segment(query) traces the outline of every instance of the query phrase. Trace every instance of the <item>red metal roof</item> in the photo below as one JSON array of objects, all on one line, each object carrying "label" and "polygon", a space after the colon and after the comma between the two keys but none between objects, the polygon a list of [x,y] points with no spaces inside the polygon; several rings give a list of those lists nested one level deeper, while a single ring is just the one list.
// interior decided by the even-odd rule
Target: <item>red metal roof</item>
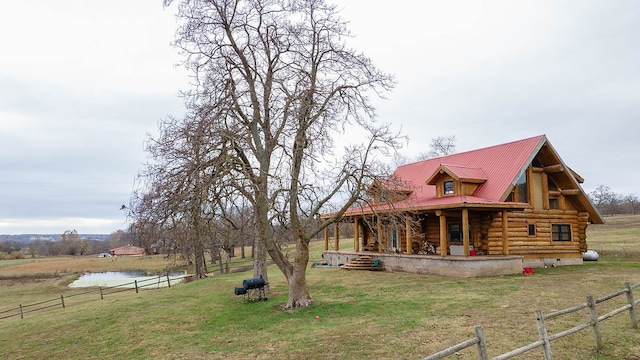
[{"label": "red metal roof", "polygon": [[[503,202],[513,186],[526,169],[541,148],[548,141],[544,135],[489,147],[421,161],[400,166],[394,171],[392,178],[401,179],[406,187],[413,190],[409,195],[407,199],[393,204],[380,204],[373,207],[379,210],[398,209],[410,209],[436,207],[446,207],[465,204],[491,204],[514,205],[518,203],[507,203]],[[436,197],[436,185],[427,185],[428,181],[434,179],[436,172],[442,169],[462,179],[486,180],[478,188],[472,196]],[[360,212],[363,208],[353,208],[346,212],[352,214]]]},{"label": "red metal roof", "polygon": [[504,144],[427,160],[401,166],[396,169],[393,175],[414,185],[414,191],[412,195],[419,199],[436,199],[435,186],[426,185],[426,181],[441,165],[445,165],[452,170],[454,165],[456,169],[467,168],[481,169],[487,180],[484,184],[479,187],[473,196],[496,202],[502,201],[502,197],[512,186],[533,159],[546,140],[545,135],[530,138]]},{"label": "red metal roof", "polygon": [[[463,207],[513,209],[525,209],[529,204],[506,201],[514,186],[541,150],[546,147],[545,157],[552,157],[551,162],[569,169],[562,161],[544,135],[534,137],[480,149],[417,162],[398,167],[388,179],[378,179],[376,183],[389,189],[402,192],[408,195],[405,200],[377,204],[355,206],[347,210],[342,216],[350,216],[378,211],[402,210],[407,211],[450,209]],[[470,195],[436,197],[436,188],[437,178],[445,173],[457,179],[478,184],[477,189]],[[602,217],[578,184],[583,180],[572,170],[563,175],[568,189],[579,189],[581,193],[577,201],[590,214],[592,223],[604,223]],[[326,214],[322,217],[328,217],[333,214]]]},{"label": "red metal roof", "polygon": [[454,178],[458,180],[464,180],[481,183],[487,180],[487,177],[483,170],[479,168],[473,168],[469,167],[446,164],[441,164],[439,167],[426,182],[429,185],[435,185],[435,180],[440,172],[444,172],[448,174]]},{"label": "red metal roof", "polygon": [[111,255],[117,255],[121,256],[128,255],[143,255],[146,253],[145,249],[128,244],[128,245],[123,246],[111,249],[109,251]]}]

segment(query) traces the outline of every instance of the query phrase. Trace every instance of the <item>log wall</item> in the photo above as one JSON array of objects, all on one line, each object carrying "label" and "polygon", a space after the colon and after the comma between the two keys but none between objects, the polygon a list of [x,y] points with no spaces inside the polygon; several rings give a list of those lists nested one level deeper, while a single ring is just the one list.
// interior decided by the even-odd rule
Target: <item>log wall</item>
[{"label": "log wall", "polygon": [[[515,255],[522,256],[526,259],[555,258],[581,258],[583,252],[587,251],[586,232],[590,219],[588,212],[579,212],[575,210],[535,210],[529,209],[524,211],[508,212],[507,225],[507,232],[509,255]],[[503,235],[502,212],[470,212],[469,219],[472,234],[470,244],[473,245],[479,255],[503,255]],[[411,231],[412,251],[419,254],[424,248],[424,239],[435,246],[440,254],[440,225],[438,216],[429,216],[425,221],[424,228],[426,233],[422,233],[423,226],[418,223],[412,224]],[[363,250],[374,251],[389,251],[389,244],[392,226],[383,226],[380,239],[382,249],[378,248],[373,230],[366,226],[362,226],[363,236]],[[571,229],[571,241],[552,241],[552,224],[568,224]],[[398,250],[406,254],[406,228],[396,224],[398,232]],[[446,223],[459,223],[462,219],[449,216]],[[529,224],[535,224],[536,232],[534,236],[529,235]]]},{"label": "log wall", "polygon": [[[520,255],[526,258],[548,258],[581,257],[581,252],[586,251],[586,230],[589,220],[589,213],[581,213],[571,210],[560,210],[538,211],[527,210],[520,212],[508,212],[508,221],[507,232],[509,251],[510,255]],[[488,229],[488,255],[498,255],[502,253],[502,213],[496,213]],[[552,224],[566,224],[571,226],[571,241],[552,241]],[[535,224],[537,233],[531,237],[528,232],[528,224]]]}]

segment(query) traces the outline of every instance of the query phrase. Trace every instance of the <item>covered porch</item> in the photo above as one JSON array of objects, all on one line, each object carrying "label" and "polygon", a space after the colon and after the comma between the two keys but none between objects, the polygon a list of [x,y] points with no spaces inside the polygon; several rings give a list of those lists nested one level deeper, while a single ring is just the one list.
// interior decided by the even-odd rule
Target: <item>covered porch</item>
[{"label": "covered porch", "polygon": [[[340,228],[338,223],[334,224],[332,242],[329,229],[325,229],[323,261],[335,266],[348,263],[355,257],[365,255],[379,259],[384,265],[385,270],[392,271],[462,277],[491,276],[523,273],[523,257],[510,255],[509,236],[509,209],[503,205],[499,208],[487,206],[466,206],[462,203],[460,207],[443,209],[423,209],[411,211],[361,214],[344,217],[341,221],[353,224],[353,247],[340,249]],[[522,210],[522,205],[513,205],[514,209]]]},{"label": "covered porch", "polygon": [[[366,251],[382,253],[439,255],[443,257],[450,255],[455,256],[509,255],[509,210],[522,210],[522,206],[513,206],[514,209],[471,206],[462,206],[456,208],[395,212],[383,212],[345,216],[340,222],[353,223],[353,252]],[[340,235],[339,223],[334,223],[333,234],[333,250],[340,251]],[[328,252],[330,243],[329,228],[324,229],[324,250]]]}]

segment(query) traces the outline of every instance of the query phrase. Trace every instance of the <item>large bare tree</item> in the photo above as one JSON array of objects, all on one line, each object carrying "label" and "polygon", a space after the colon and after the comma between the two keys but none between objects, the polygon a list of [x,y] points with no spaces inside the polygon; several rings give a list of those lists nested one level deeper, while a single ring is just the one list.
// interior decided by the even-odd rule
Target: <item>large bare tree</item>
[{"label": "large bare tree", "polygon": [[428,151],[418,155],[418,161],[440,157],[452,154],[456,152],[456,140],[455,135],[446,136],[439,136],[431,139]]},{"label": "large bare tree", "polygon": [[220,200],[225,198],[224,192],[227,188],[218,184],[224,177],[226,164],[221,156],[225,150],[217,147],[217,135],[211,132],[212,126],[200,118],[187,116],[183,119],[170,118],[160,123],[160,135],[156,138],[150,138],[147,147],[150,159],[140,177],[141,183],[133,197],[129,209],[135,221],[133,228],[141,242],[151,242],[166,238],[171,239],[173,248],[178,249],[189,261],[194,263],[196,276],[201,278],[207,275],[205,252],[214,234],[214,224],[218,219]]},{"label": "large bare tree", "polygon": [[[189,111],[194,117],[207,120],[210,131],[218,136],[215,148],[224,149],[222,156],[229,171],[225,185],[246,198],[253,209],[257,232],[256,253],[264,248],[289,282],[289,296],[285,308],[307,306],[313,302],[307,287],[305,273],[309,258],[308,241],[337,219],[358,199],[371,178],[379,175],[376,160],[398,146],[398,135],[386,124],[376,123],[370,96],[379,96],[393,86],[393,77],[378,70],[370,59],[345,45],[349,34],[335,7],[320,0],[181,0],[178,5],[178,16],[181,22],[177,33],[176,44],[185,54],[185,65],[193,74],[193,87],[185,93]],[[288,257],[274,229],[275,224],[288,233],[295,246],[292,258]],[[266,276],[266,263],[254,267],[255,276]],[[332,218],[321,221],[316,216],[323,212],[332,212]],[[175,1],[165,0],[167,6]]]}]

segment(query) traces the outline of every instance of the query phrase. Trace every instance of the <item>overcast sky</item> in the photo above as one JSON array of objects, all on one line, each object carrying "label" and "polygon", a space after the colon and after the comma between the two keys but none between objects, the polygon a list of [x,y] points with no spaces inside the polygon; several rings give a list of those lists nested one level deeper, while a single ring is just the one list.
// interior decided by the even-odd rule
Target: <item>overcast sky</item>
[{"label": "overcast sky", "polygon": [[[393,3],[369,0],[343,0],[339,3],[355,37],[349,43],[370,57],[379,68],[395,75],[399,85],[384,100],[376,101],[380,121],[391,122],[411,138],[402,153],[409,158],[425,151],[433,137],[455,135],[459,152],[545,134],[568,166],[586,178],[583,187],[588,193],[601,183],[618,193],[640,195],[640,38],[640,2],[634,0],[516,1],[417,1]],[[136,175],[145,161],[144,144],[147,133],[157,134],[157,122],[170,114],[178,116],[184,111],[177,90],[187,88],[187,74],[174,65],[181,59],[170,45],[175,29],[174,8],[163,9],[161,0],[116,0],[105,2],[78,0],[3,1],[0,22],[0,234],[31,233],[60,233],[74,228],[81,233],[110,233],[128,226],[120,205],[128,203]]]}]

